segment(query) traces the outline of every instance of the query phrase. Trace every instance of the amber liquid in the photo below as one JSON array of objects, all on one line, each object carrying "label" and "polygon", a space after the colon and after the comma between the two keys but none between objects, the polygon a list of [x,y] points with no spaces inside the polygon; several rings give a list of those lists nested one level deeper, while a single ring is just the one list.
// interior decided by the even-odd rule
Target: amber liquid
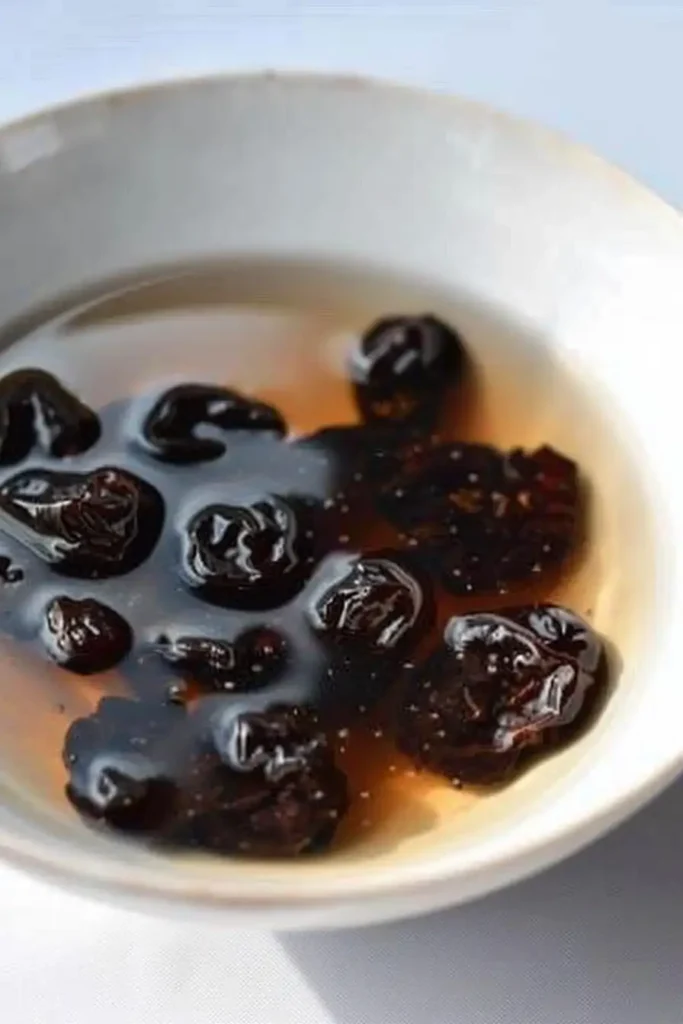
[{"label": "amber liquid", "polygon": [[[0,356],[0,372],[34,365],[50,370],[103,416],[104,437],[80,462],[80,466],[123,465],[156,484],[168,500],[167,519],[173,519],[173,502],[187,500],[188,478],[185,472],[134,457],[129,440],[150,400],[172,382],[214,382],[233,387],[278,406],[294,434],[306,434],[323,426],[357,422],[356,411],[344,372],[345,356],[358,331],[380,314],[433,311],[458,327],[469,347],[475,368],[468,394],[448,412],[443,437],[488,442],[507,447],[552,443],[578,460],[595,440],[596,406],[563,366],[555,366],[532,336],[463,301],[455,303],[419,287],[331,270],[262,264],[182,274],[63,304],[15,330],[11,346]],[[2,697],[8,709],[5,725],[8,756],[20,762],[39,798],[55,800],[67,813],[60,750],[69,721],[92,710],[101,696],[108,693],[161,696],[173,678],[163,663],[134,655],[113,672],[85,679],[46,664],[34,639],[34,614],[55,593],[84,596],[83,584],[39,570],[14,543],[1,539],[0,550],[25,568],[32,595],[17,642],[10,641]],[[340,850],[364,836],[392,844],[408,834],[429,829],[447,802],[449,813],[465,811],[483,798],[472,791],[455,793],[448,782],[417,771],[396,750],[378,722],[369,719],[362,727],[342,725],[331,731],[341,764],[349,777],[354,804],[335,841]],[[96,596],[126,616],[142,642],[170,620],[187,622],[221,636],[221,610],[203,605],[163,574],[174,557],[164,540],[147,564],[123,579],[98,582]],[[547,579],[515,595],[519,602],[548,599],[564,603],[588,619],[610,599],[603,572],[610,531],[603,546],[588,545],[562,578]],[[372,523],[352,524],[339,546],[369,550],[391,542],[391,529]],[[438,625],[425,643],[434,643],[447,619],[456,612],[511,603],[511,598],[459,600],[440,593]],[[220,480],[221,463],[208,463],[192,470],[192,482],[203,474],[197,499]],[[11,589],[0,592],[0,624],[13,621]],[[257,615],[258,621],[288,623],[286,612]],[[125,429],[118,426],[122,402],[129,403]]]}]

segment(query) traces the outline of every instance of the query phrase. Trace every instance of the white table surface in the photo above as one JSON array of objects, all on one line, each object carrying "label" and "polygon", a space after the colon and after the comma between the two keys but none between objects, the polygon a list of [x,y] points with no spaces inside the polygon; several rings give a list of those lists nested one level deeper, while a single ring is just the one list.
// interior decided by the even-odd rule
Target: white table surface
[{"label": "white table surface", "polygon": [[[359,932],[286,937],[168,924],[68,896],[0,867],[0,1021],[15,1024],[375,1024],[683,1024],[683,784],[679,784],[636,819],[588,851],[536,879],[475,904],[421,920]],[[547,122],[594,146],[683,207],[683,2],[592,0],[501,2],[366,0],[309,3],[278,0],[0,0],[0,121],[90,89],[217,68],[285,67],[367,72],[462,92]]]}]

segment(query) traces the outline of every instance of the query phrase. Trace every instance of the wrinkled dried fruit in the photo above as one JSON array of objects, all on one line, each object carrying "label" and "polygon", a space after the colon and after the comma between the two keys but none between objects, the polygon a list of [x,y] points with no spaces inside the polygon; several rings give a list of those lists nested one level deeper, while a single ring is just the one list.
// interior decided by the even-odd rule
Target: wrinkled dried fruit
[{"label": "wrinkled dried fruit", "polygon": [[175,841],[221,852],[266,856],[291,856],[320,850],[330,843],[339,822],[347,810],[349,800],[345,775],[335,764],[333,753],[311,714],[296,708],[279,708],[259,713],[236,713],[228,705],[216,716],[213,732],[215,744],[222,763],[200,789],[204,796],[192,809],[194,813],[179,824]]},{"label": "wrinkled dried fruit", "polygon": [[139,833],[154,833],[166,823],[174,812],[178,794],[163,758],[158,755],[158,751],[180,711],[176,709],[153,709],[136,701],[107,696],[100,701],[95,714],[73,722],[66,735],[64,749],[64,762],[70,774],[66,790],[67,797],[82,814],[107,823],[117,829]]},{"label": "wrinkled dried fruit", "polygon": [[151,708],[138,702],[119,698],[104,698],[93,715],[73,722],[65,739],[64,762],[70,774],[66,795],[81,813],[123,831],[145,835],[151,841],[166,846],[199,848],[224,853],[289,856],[318,849],[329,842],[348,805],[346,777],[335,765],[333,754],[311,714],[297,708],[280,708],[258,713],[237,713],[231,701],[221,700],[214,712],[209,735],[189,729],[192,718],[171,705]]},{"label": "wrinkled dried fruit", "polygon": [[56,571],[69,576],[94,579],[121,575],[134,569],[149,556],[159,538],[164,518],[163,500],[155,488],[127,471],[110,467],[104,467],[85,474],[57,473],[42,469],[31,470],[14,475],[0,487],[0,528],[27,547]]},{"label": "wrinkled dried fruit", "polygon": [[461,339],[453,330],[434,316],[393,316],[377,321],[363,336],[350,358],[349,370],[358,406],[364,419],[370,422],[431,426],[436,422],[446,389],[460,382],[465,373],[467,358]]},{"label": "wrinkled dried fruit", "polygon": [[142,445],[148,453],[164,462],[189,463],[215,459],[226,451],[226,441],[235,431],[268,432],[281,437],[286,433],[286,424],[280,413],[273,407],[246,397],[235,391],[215,385],[197,384],[185,384],[170,389],[159,398],[145,419],[142,428]]},{"label": "wrinkled dried fruit", "polygon": [[543,644],[552,650],[555,654],[566,655],[577,661],[582,671],[592,676],[601,670],[605,657],[605,647],[601,638],[588,624],[572,611],[562,606],[551,604],[537,604],[504,609],[497,613],[533,631]]},{"label": "wrinkled dried fruit", "polygon": [[377,652],[387,652],[400,649],[430,628],[434,612],[431,594],[425,579],[418,580],[400,552],[383,551],[360,556],[335,556],[330,559],[330,574],[313,598],[308,609],[310,620],[317,633],[330,643]]},{"label": "wrinkled dried fruit", "polygon": [[258,688],[271,682],[282,672],[287,660],[287,643],[283,635],[275,630],[264,626],[251,629],[242,633],[233,641],[194,635],[160,636],[155,645],[162,657],[184,676],[208,688],[220,691],[241,692]]},{"label": "wrinkled dried fruit", "polygon": [[226,607],[260,609],[273,608],[285,602],[299,590],[308,575],[313,557],[313,550],[308,511],[295,501],[270,494],[236,505],[216,504],[203,509],[191,518],[182,533],[182,566],[186,582],[208,600]]},{"label": "wrinkled dried fruit", "polygon": [[70,392],[50,373],[39,369],[24,369],[10,373],[0,380],[0,465],[10,465],[19,462],[28,456],[34,447],[49,456],[62,457],[79,454],[88,450],[100,437],[101,429],[99,420],[95,413]]},{"label": "wrinkled dried fruit", "polygon": [[432,628],[435,612],[430,583],[401,552],[380,551],[363,556],[338,554],[330,557],[322,567],[322,580],[312,591],[306,610],[312,628],[326,649],[324,677],[319,684],[319,702],[326,712],[344,718],[370,708],[379,700],[396,677],[398,663]]},{"label": "wrinkled dried fruit", "polygon": [[126,620],[113,609],[91,598],[75,599],[62,595],[51,600],[45,609],[41,630],[41,636],[47,653],[60,666],[70,671],[85,675],[108,670],[120,662],[131,650],[133,639],[132,631]]},{"label": "wrinkled dried fruit", "polygon": [[425,563],[440,576],[445,587],[456,594],[501,592],[561,565],[579,541],[582,511],[577,465],[547,446],[528,454],[517,449],[507,454],[489,446],[456,444],[436,447],[410,470],[398,474],[390,485],[383,487],[378,500],[382,512],[402,530],[409,544],[417,549]]},{"label": "wrinkled dried fruit", "polygon": [[446,627],[443,643],[409,675],[397,725],[400,748],[421,765],[459,782],[485,785],[506,780],[524,764],[529,755],[560,745],[568,736],[604,681],[602,642],[576,614],[556,606],[538,606],[453,617]]}]

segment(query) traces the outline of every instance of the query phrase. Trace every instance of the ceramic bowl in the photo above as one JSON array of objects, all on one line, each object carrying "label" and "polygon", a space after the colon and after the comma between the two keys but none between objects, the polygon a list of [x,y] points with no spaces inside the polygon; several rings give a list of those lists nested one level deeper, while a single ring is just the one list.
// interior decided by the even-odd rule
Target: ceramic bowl
[{"label": "ceramic bowl", "polygon": [[679,454],[683,409],[675,354],[683,326],[683,226],[677,213],[640,185],[587,151],[547,131],[466,101],[356,80],[268,75],[184,82],[87,99],[6,127],[0,133],[0,310],[3,348],[69,297],[147,275],[159,279],[179,269],[213,266],[228,299],[355,310],[349,321],[400,306],[434,310],[457,324],[474,353],[487,406],[486,437],[509,444],[549,440],[581,461],[592,487],[591,539],[587,556],[563,596],[609,638],[616,654],[613,693],[593,727],[575,744],[535,766],[512,785],[486,797],[457,792],[447,784],[397,782],[387,821],[328,857],[293,863],[238,862],[163,856],[103,836],[85,827],[64,801],[60,748],[65,722],[54,709],[61,692],[68,705],[68,678],[28,668],[9,646],[3,648],[0,730],[0,854],[18,866],[71,887],[157,910],[210,914],[228,923],[292,929],[347,926],[419,913],[479,896],[566,857],[633,812],[677,774],[683,758],[683,688],[678,677],[683,606],[683,481]]}]

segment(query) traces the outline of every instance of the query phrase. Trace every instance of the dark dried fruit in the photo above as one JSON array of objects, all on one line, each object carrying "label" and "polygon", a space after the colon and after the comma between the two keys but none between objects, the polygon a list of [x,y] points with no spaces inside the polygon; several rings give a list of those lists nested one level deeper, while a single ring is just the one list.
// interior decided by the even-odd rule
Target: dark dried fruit
[{"label": "dark dried fruit", "polygon": [[280,437],[286,433],[286,424],[280,413],[273,407],[246,397],[235,391],[215,385],[197,384],[185,384],[170,389],[159,398],[145,419],[142,428],[142,445],[148,453],[163,461],[177,463],[189,463],[219,458],[226,451],[226,438],[235,432],[267,432]]},{"label": "dark dried fruit", "polygon": [[73,723],[67,734],[63,757],[70,774],[66,795],[81,813],[123,831],[143,834],[156,843],[178,847],[194,847],[225,853],[291,856],[327,845],[348,805],[347,782],[313,716],[297,708],[275,709],[261,713],[236,713],[230,702],[222,701],[214,715],[210,744],[185,728],[190,720],[174,706],[155,708],[121,698],[103,698],[94,714]]},{"label": "dark dried fruit", "polygon": [[237,853],[258,856],[293,856],[322,849],[330,843],[338,824],[349,806],[346,776],[336,765],[332,751],[311,714],[296,708],[279,708],[260,713],[237,714],[227,706],[216,717],[213,731],[216,748],[223,763],[203,783],[199,791],[202,797],[178,826],[174,841],[225,853]]},{"label": "dark dried fruit", "polygon": [[113,609],[91,598],[75,599],[62,595],[51,600],[45,610],[41,630],[41,636],[47,653],[60,666],[73,672],[86,675],[110,669],[120,662],[129,652],[132,646],[133,636],[130,627],[124,618]]},{"label": "dark dried fruit", "polygon": [[144,755],[111,753],[94,759],[67,784],[66,796],[83,815],[104,821],[115,828],[127,831],[152,833],[160,827],[171,813],[176,797],[176,788],[171,780],[159,774],[157,766]]},{"label": "dark dried fruit", "polygon": [[193,635],[161,636],[156,642],[157,649],[163,658],[185,677],[213,690],[229,692],[243,692],[258,688],[271,682],[282,672],[287,660],[287,643],[283,635],[274,629],[263,626],[251,629],[239,634],[235,641]]},{"label": "dark dried fruit", "polygon": [[445,629],[444,642],[409,677],[399,716],[398,731],[400,748],[419,764],[461,783],[486,784],[504,781],[522,767],[530,755],[561,745],[592,702],[605,677],[601,669],[603,646],[599,638],[574,613],[553,605],[453,617]]},{"label": "dark dried fruit", "polygon": [[569,656],[578,663],[582,671],[591,676],[604,669],[605,647],[601,638],[588,624],[572,611],[562,606],[551,604],[537,604],[503,609],[499,614],[533,631],[542,643],[556,654]]},{"label": "dark dried fruit", "polygon": [[364,419],[370,422],[384,422],[430,427],[436,422],[446,389],[459,383],[464,375],[467,363],[466,353],[460,337],[450,328],[434,316],[392,317],[377,321],[363,336],[350,358],[349,369],[358,406]]},{"label": "dark dried fruit", "polygon": [[87,474],[57,473],[42,469],[30,470],[8,479],[0,488],[0,527],[46,562],[56,571],[69,576],[94,579],[121,575],[134,569],[149,556],[158,540],[164,520],[164,502],[154,487],[125,470],[104,466]]},{"label": "dark dried fruit", "polygon": [[325,580],[308,607],[309,617],[315,631],[329,643],[381,653],[400,649],[430,628],[434,612],[431,594],[425,580],[416,578],[401,552],[382,551],[361,556],[335,556],[330,559],[330,580]]},{"label": "dark dried fruit", "polygon": [[309,528],[309,511],[296,501],[271,495],[265,495],[234,505],[216,504],[203,509],[192,517],[182,533],[182,565],[186,582],[210,601],[227,607],[259,609],[273,608],[285,602],[299,590],[308,575],[313,557],[312,532]]},{"label": "dark dried fruit", "polygon": [[314,588],[306,610],[311,625],[325,648],[325,664],[316,702],[329,718],[347,719],[372,707],[383,695],[396,677],[399,663],[428,632],[432,626],[435,612],[430,584],[400,552],[380,551],[363,556],[338,554],[329,558],[322,568],[322,581]]},{"label": "dark dried fruit", "polygon": [[440,576],[445,587],[456,594],[501,592],[562,565],[580,539],[582,505],[576,464],[547,446],[528,454],[519,449],[506,453],[488,446],[459,444],[436,447],[407,471],[398,474],[379,496],[379,505],[384,514],[402,530],[409,545],[416,548],[427,565]]},{"label": "dark dried fruit", "polygon": [[383,483],[388,483],[400,473],[411,467],[432,447],[431,439],[406,429],[397,430],[391,427],[366,424],[327,427],[293,442],[296,446],[310,452],[324,471],[326,496],[340,504],[365,497]]},{"label": "dark dried fruit", "polygon": [[65,792],[74,806],[87,817],[105,822],[115,828],[138,833],[155,833],[169,820],[175,809],[178,794],[163,758],[158,752],[180,712],[176,709],[153,709],[141,703],[122,698],[108,697],[101,700],[94,715],[74,721],[66,734],[64,749],[64,763],[71,774]]},{"label": "dark dried fruit", "polygon": [[10,465],[22,461],[36,447],[46,455],[62,457],[83,453],[92,447],[100,437],[101,429],[99,420],[95,413],[70,392],[50,373],[39,369],[25,369],[12,372],[0,380],[0,465]]}]

